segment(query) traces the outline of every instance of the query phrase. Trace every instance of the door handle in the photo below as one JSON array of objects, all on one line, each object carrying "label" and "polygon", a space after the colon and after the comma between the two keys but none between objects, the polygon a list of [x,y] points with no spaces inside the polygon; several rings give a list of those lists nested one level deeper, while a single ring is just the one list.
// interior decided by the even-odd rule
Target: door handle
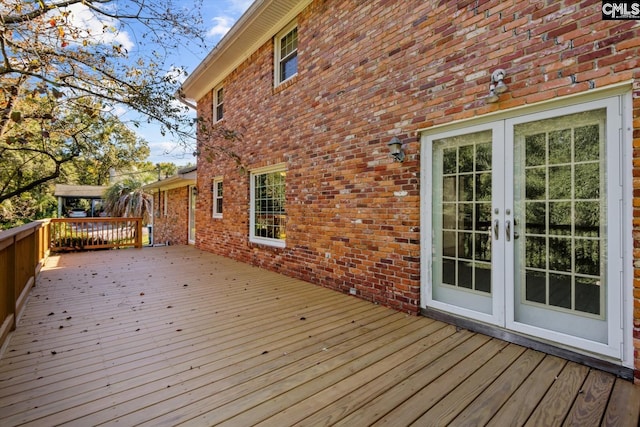
[{"label": "door handle", "polygon": [[498,240],[499,238],[499,221],[497,218],[494,222],[494,234],[495,240]]},{"label": "door handle", "polygon": [[505,226],[506,237],[506,241],[510,241],[511,239],[511,235],[510,237],[511,231],[511,221],[509,220],[507,220]]}]

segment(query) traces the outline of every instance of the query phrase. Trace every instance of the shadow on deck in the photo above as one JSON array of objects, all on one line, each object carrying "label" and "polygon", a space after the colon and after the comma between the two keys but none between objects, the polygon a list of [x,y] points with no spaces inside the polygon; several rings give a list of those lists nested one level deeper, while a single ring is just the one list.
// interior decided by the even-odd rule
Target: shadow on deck
[{"label": "shadow on deck", "polygon": [[50,257],[31,293],[25,310],[0,359],[0,425],[193,425],[349,425],[544,425],[637,425],[640,408],[640,388],[606,373],[426,318],[410,316],[319,287],[184,246],[68,254]]}]

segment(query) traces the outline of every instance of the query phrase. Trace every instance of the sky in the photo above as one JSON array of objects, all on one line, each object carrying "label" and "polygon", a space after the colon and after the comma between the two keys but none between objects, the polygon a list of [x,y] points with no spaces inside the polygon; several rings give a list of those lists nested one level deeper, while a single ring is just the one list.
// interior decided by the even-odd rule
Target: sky
[{"label": "sky", "polygon": [[[197,66],[220,40],[253,2],[253,0],[205,0],[203,3],[202,12],[204,23],[208,29],[207,34],[208,50],[199,52],[187,50],[179,52],[179,62],[191,74]],[[180,166],[190,163],[195,164],[196,160],[191,150],[186,151],[172,140],[170,136],[162,136],[158,125],[143,125],[137,129],[133,129],[142,138],[148,142],[151,154],[148,160],[154,163],[165,162],[175,163]],[[191,0],[179,0],[178,3],[191,4]]]}]

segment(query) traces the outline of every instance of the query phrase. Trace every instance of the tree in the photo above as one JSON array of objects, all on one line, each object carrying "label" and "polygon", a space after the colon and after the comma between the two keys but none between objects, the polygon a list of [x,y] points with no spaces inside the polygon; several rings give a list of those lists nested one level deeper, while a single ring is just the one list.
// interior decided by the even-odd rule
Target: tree
[{"label": "tree", "polygon": [[93,114],[94,110],[85,107],[88,99],[78,103],[52,102],[48,97],[28,96],[23,102],[23,113],[28,116],[34,116],[35,112],[48,111],[46,131],[37,120],[29,120],[21,126],[11,127],[5,134],[4,143],[0,143],[0,220],[3,227],[14,226],[35,219],[46,217],[56,212],[57,203],[52,194],[52,180],[58,177],[64,182],[90,185],[102,185],[107,183],[110,169],[123,170],[130,169],[148,156],[149,150],[146,142],[140,139],[114,116],[100,112]]},{"label": "tree", "polygon": [[144,222],[148,223],[149,221],[152,209],[152,196],[144,192],[142,188],[143,182],[132,178],[128,178],[113,185],[107,189],[104,195],[104,208],[108,215],[119,217],[142,217]]},{"label": "tree", "polygon": [[[97,153],[90,148],[88,129],[98,121],[107,126],[114,125],[107,116],[118,117],[124,108],[136,112],[148,121],[158,123],[164,134],[168,132],[185,144],[193,138],[192,120],[186,106],[172,100],[186,71],[175,64],[167,63],[168,54],[186,45],[203,44],[200,14],[201,0],[190,2],[188,8],[180,7],[170,0],[4,0],[0,5],[0,169],[13,161],[25,166],[34,163],[46,164],[49,169],[30,180],[21,176],[22,185],[0,192],[0,202],[60,176],[63,165],[81,158],[89,159]],[[101,137],[93,128],[93,137]],[[135,35],[135,44],[128,36]],[[57,144],[50,143],[55,137]]]}]

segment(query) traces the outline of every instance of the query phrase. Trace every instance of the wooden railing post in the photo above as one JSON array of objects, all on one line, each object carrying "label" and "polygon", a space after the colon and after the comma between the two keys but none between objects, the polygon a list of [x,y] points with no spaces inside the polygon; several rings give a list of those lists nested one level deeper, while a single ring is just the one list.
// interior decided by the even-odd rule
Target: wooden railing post
[{"label": "wooden railing post", "polygon": [[16,326],[15,303],[15,287],[16,273],[15,250],[16,237],[12,236],[4,240],[0,240],[0,289],[2,301],[2,316],[0,316],[0,344],[4,342],[9,332],[14,330]]},{"label": "wooden railing post", "polygon": [[136,221],[136,242],[135,247],[138,248],[142,248],[142,223],[143,219],[141,218],[137,218]]},{"label": "wooden railing post", "polygon": [[9,333],[16,328],[18,319],[32,286],[36,284],[36,279],[48,254],[48,221],[38,221],[16,228],[0,232],[0,346],[4,343]]}]

